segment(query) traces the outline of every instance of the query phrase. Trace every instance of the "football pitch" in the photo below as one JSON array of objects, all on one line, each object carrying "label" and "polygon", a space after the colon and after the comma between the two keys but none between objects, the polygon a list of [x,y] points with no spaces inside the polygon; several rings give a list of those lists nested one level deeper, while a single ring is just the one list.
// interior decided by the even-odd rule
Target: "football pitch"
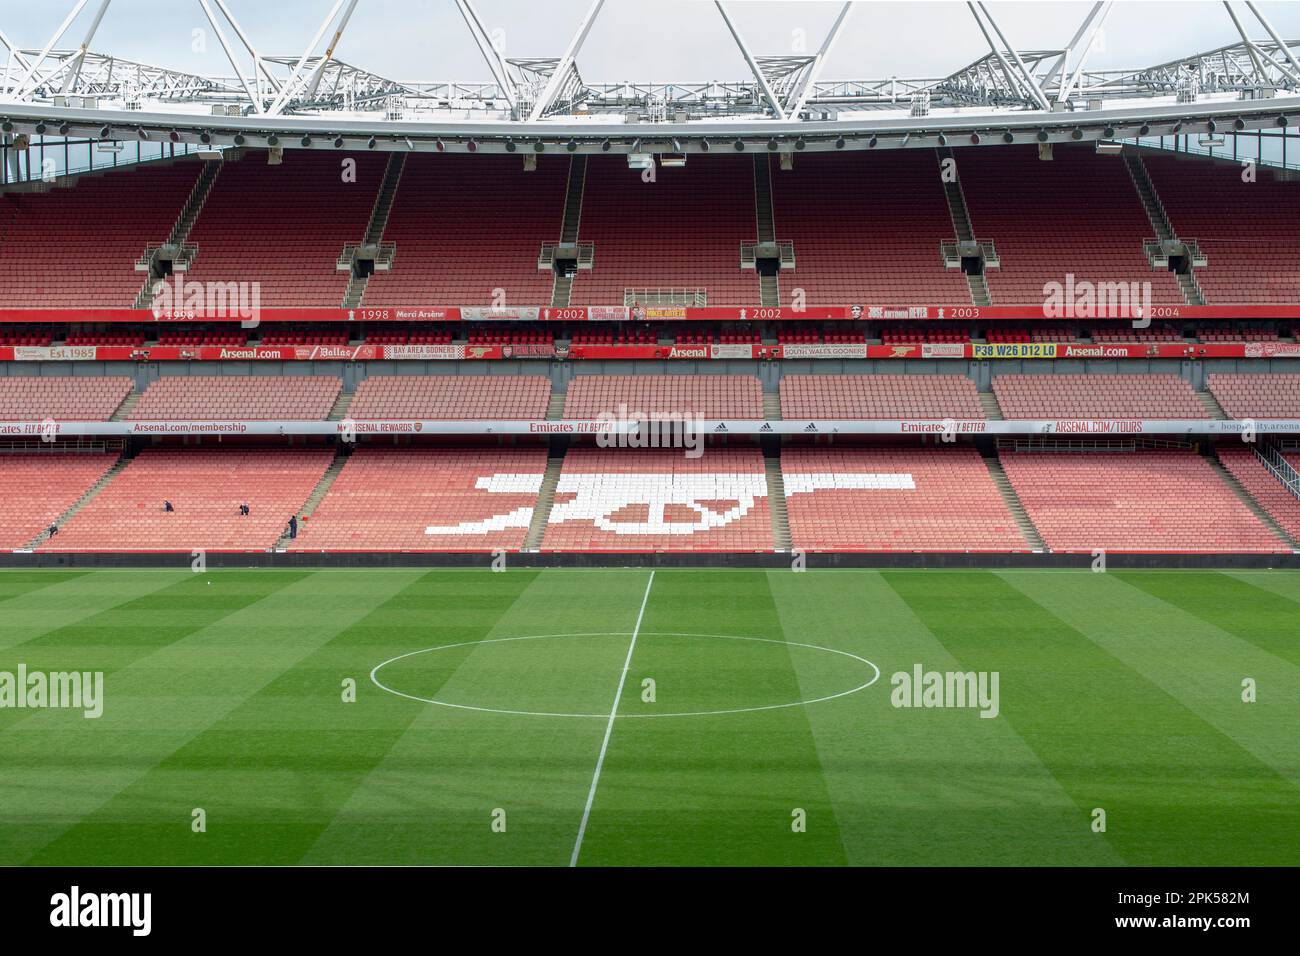
[{"label": "football pitch", "polygon": [[[995,865],[1293,865],[1300,857],[1300,574],[1275,571],[924,571],[486,570],[10,571],[0,573],[0,864]],[[34,697],[32,675],[103,673],[102,715],[90,718],[55,680]]]}]

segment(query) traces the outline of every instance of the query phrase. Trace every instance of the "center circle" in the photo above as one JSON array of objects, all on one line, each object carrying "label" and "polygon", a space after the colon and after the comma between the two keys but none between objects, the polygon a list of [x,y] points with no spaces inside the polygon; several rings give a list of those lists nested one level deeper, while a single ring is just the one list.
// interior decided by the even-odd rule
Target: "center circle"
[{"label": "center circle", "polygon": [[[790,651],[835,655],[846,668],[858,672],[851,686],[803,699],[751,706],[652,712],[623,712],[622,706],[614,716],[618,719],[660,717],[698,717],[750,713],[813,705],[858,693],[873,685],[880,678],[880,670],[873,662],[850,652],[813,644],[749,636],[679,632],[641,632],[637,636],[638,641],[655,638],[739,642],[748,642],[753,645],[776,645]],[[412,651],[390,658],[374,666],[369,677],[378,688],[399,697],[447,708],[500,715],[610,720],[610,712],[577,712],[488,706],[450,701],[406,692],[391,684],[402,683],[390,675],[381,680],[380,673],[388,668],[390,674],[400,662],[454,650],[492,645],[517,645],[521,642],[598,638],[633,638],[632,632],[589,632],[505,637],[455,643]],[[635,689],[626,684],[621,701],[625,704]],[[627,644],[620,644],[620,653],[626,650]]]}]

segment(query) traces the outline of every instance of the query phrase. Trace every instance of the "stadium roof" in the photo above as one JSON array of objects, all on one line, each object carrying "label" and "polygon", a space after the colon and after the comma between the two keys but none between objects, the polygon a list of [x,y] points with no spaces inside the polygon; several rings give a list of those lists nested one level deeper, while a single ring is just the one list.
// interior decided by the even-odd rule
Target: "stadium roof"
[{"label": "stadium roof", "polygon": [[297,55],[263,55],[224,0],[196,0],[231,66],[229,75],[202,75],[136,62],[93,49],[95,34],[113,0],[73,0],[67,17],[39,49],[16,46],[0,25],[0,119],[5,134],[70,135],[112,140],[135,138],[213,145],[282,145],[299,147],[458,151],[554,148],[585,152],[697,152],[711,148],[826,149],[1091,140],[1288,127],[1300,113],[1300,40],[1284,40],[1253,0],[1224,4],[1227,45],[1159,64],[1131,69],[1089,70],[1088,61],[1115,0],[1092,2],[1064,48],[1032,49],[1015,46],[984,1],[963,4],[988,48],[988,54],[941,77],[830,79],[823,76],[825,60],[861,5],[845,1],[814,54],[763,56],[750,50],[724,2],[715,2],[721,37],[729,35],[751,70],[747,78],[700,83],[591,83],[578,69],[579,55],[607,0],[592,0],[561,56],[510,60],[499,53],[471,0],[442,0],[456,6],[493,79],[486,82],[397,81],[335,58],[359,0],[336,0]]}]

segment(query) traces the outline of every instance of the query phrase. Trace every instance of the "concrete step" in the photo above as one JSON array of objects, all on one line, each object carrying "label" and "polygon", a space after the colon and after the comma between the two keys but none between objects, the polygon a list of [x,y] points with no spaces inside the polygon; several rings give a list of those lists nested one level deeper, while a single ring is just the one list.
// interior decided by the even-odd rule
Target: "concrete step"
[{"label": "concrete step", "polygon": [[1016,522],[1022,536],[1033,551],[1046,553],[1048,549],[1040,534],[1029,517],[1004,470],[1000,458],[995,454],[985,456],[985,463],[992,479],[1009,511]]},{"label": "concrete step", "polygon": [[1004,418],[994,393],[991,391],[978,393],[987,420],[994,421],[1004,420]]},{"label": "concrete step", "polygon": [[562,391],[552,393],[549,399],[546,420],[562,420],[566,393]]},{"label": "concrete step", "polygon": [[1232,491],[1261,522],[1266,525],[1275,536],[1293,550],[1300,550],[1300,542],[1292,536],[1258,503],[1213,453],[1207,445],[1203,452],[1206,459]]},{"label": "concrete step", "polygon": [[125,421],[142,396],[143,392],[132,392],[127,396],[123,402],[114,412],[110,419],[112,421]]},{"label": "concrete step", "polygon": [[[321,503],[351,456],[351,445],[340,445],[334,459],[297,513],[301,525],[304,516],[310,516]],[[275,544],[276,549],[286,548],[290,540],[287,527]]]},{"label": "concrete step", "polygon": [[1209,390],[1205,390],[1196,392],[1197,397],[1212,419],[1219,420],[1227,420],[1229,417],[1217,400]]},{"label": "concrete step", "polygon": [[530,525],[524,542],[523,551],[537,551],[541,546],[552,509],[557,486],[564,460],[563,455],[553,455],[548,461]]},{"label": "concrete step", "polygon": [[779,392],[763,392],[764,416],[767,421],[777,421],[782,419],[782,413]]},{"label": "concrete step", "polygon": [[346,417],[348,409],[356,393],[347,393],[341,391],[335,401],[327,417],[327,420],[334,421],[341,421]]},{"label": "concrete step", "polygon": [[783,477],[780,467],[780,460],[778,456],[765,457],[765,470],[774,546],[777,551],[789,551],[792,547],[792,537],[789,525],[787,505],[784,488]]}]

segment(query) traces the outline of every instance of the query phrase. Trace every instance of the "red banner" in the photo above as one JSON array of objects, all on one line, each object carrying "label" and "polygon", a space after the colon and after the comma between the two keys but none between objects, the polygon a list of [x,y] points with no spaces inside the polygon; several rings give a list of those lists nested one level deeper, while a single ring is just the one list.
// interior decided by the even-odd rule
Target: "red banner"
[{"label": "red banner", "polygon": [[[0,309],[0,323],[66,324],[71,323],[242,323],[249,325],[272,323],[398,322],[402,323],[523,321],[594,322],[710,321],[715,322],[760,321],[826,321],[849,320],[872,321],[1129,321],[1123,317],[1055,315],[1045,306],[977,306],[961,303],[936,305],[863,306],[857,305],[793,307],[725,306],[683,307],[619,306],[525,307],[418,306],[339,308],[266,308],[258,310],[256,322],[235,314],[209,314],[192,310],[161,311],[129,309]],[[1149,310],[1152,321],[1278,320],[1300,318],[1300,304],[1258,305],[1154,306]]]}]

